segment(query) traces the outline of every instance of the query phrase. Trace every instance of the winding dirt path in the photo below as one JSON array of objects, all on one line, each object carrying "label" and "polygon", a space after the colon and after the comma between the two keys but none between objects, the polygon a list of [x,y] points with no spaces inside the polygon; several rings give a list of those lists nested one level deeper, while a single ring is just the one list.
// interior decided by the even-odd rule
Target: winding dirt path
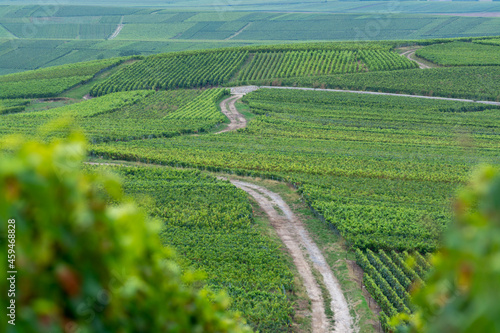
[{"label": "winding dirt path", "polygon": [[[312,312],[312,328],[314,333],[332,332],[343,333],[350,333],[354,331],[353,322],[346,299],[343,294],[339,283],[316,244],[313,242],[305,228],[281,197],[277,194],[257,185],[236,180],[231,180],[232,184],[248,193],[254,198],[269,217],[272,225],[280,238],[287,248],[302,279],[311,302]],[[332,300],[330,306],[334,314],[334,324],[332,328],[325,314],[324,301],[321,290],[306,257],[307,255],[310,259],[312,267],[322,274],[324,284],[329,293]],[[283,215],[279,214],[275,207],[279,209]]]},{"label": "winding dirt path", "polygon": [[401,54],[401,56],[405,56],[408,59],[412,61],[414,61],[419,65],[420,69],[427,69],[431,68],[431,67],[417,60],[414,56],[417,49],[411,49]]},{"label": "winding dirt path", "polygon": [[222,101],[220,105],[222,113],[227,116],[230,121],[228,127],[221,131],[216,133],[217,134],[236,130],[241,128],[245,128],[247,124],[247,121],[243,115],[239,113],[236,108],[235,103],[245,95],[243,94],[235,94],[230,97]]},{"label": "winding dirt path", "polygon": [[[403,94],[388,93],[368,91],[347,90],[337,89],[324,89],[318,88],[296,87],[272,86],[242,86],[230,88],[232,96],[222,101],[220,105],[222,113],[223,113],[229,118],[230,122],[227,128],[214,134],[218,134],[235,130],[247,127],[247,121],[243,115],[239,113],[234,104],[246,94],[261,89],[277,89],[296,90],[313,91],[336,92],[361,94],[389,96],[406,97],[426,99],[443,100],[476,103],[494,105],[500,106],[500,102],[486,101],[479,101],[468,99],[464,99],[441,97]],[[411,50],[406,52],[413,52],[416,50]]]},{"label": "winding dirt path", "polygon": [[108,40],[112,40],[116,38],[119,34],[123,28],[124,27],[123,20],[124,20],[124,16],[122,16],[120,22],[117,27],[115,31],[113,33],[108,39]]},{"label": "winding dirt path", "polygon": [[[308,233],[303,225],[280,195],[260,186],[237,180],[229,180],[232,184],[250,194],[267,214],[280,239],[286,246],[301,277],[311,302],[312,314],[312,333],[319,333],[333,332],[338,333],[352,333],[358,331],[353,322],[348,305],[338,281],[332,272],[323,255]],[[311,269],[312,267],[322,275],[323,283],[330,295],[331,300],[330,307],[334,315],[334,323],[333,327],[326,316],[322,291]],[[83,162],[88,165],[125,166],[131,166],[118,163]],[[224,177],[216,177],[222,180],[228,180]],[[308,263],[307,257],[311,260]]]}]

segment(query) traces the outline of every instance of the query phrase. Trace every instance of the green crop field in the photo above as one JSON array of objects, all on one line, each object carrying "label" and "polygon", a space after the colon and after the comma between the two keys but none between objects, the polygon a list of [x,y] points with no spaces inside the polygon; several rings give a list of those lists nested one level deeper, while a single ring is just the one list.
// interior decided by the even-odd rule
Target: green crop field
[{"label": "green crop field", "polygon": [[496,39],[492,38],[493,39],[488,39],[480,40],[476,41],[477,43],[491,45],[495,45],[500,46],[500,39]]},{"label": "green crop field", "polygon": [[103,70],[117,65],[125,59],[116,58],[114,59],[106,60],[75,64],[53,67],[39,70],[13,74],[0,77],[0,98],[16,98],[23,97],[27,98],[34,97],[50,97],[58,95],[71,88],[86,81],[90,80],[99,72]]},{"label": "green crop field", "polygon": [[[242,46],[234,43],[247,33],[258,34],[258,28],[276,29],[276,34],[287,34],[286,25],[331,15],[312,13],[237,12],[223,13],[194,12],[124,7],[107,7],[98,21],[111,28],[101,29],[99,23],[82,32],[96,14],[95,7],[55,7],[56,15],[78,17],[79,33],[93,36],[108,34],[115,23],[126,22],[122,35],[112,40],[96,39],[19,39],[0,43],[0,57],[25,70],[21,62],[32,61],[31,68],[54,64],[64,65],[0,76],[0,135],[20,134],[46,141],[67,136],[69,126],[86,134],[89,161],[120,162],[118,167],[86,166],[85,170],[111,169],[123,177],[127,194],[137,199],[149,215],[162,221],[161,239],[180,254],[183,270],[200,269],[206,274],[205,290],[226,291],[232,299],[230,311],[239,311],[253,329],[265,332],[308,332],[316,324],[308,315],[318,300],[309,301],[297,259],[279,231],[286,218],[303,223],[315,237],[310,243],[328,242],[320,251],[331,251],[325,264],[342,277],[339,282],[346,294],[356,293],[346,306],[349,313],[371,333],[378,329],[369,305],[374,300],[380,308],[380,328],[390,331],[390,317],[398,313],[410,314],[414,311],[410,294],[414,284],[423,284],[431,267],[430,255],[440,248],[443,235],[453,221],[452,197],[470,178],[476,166],[483,164],[500,165],[500,71],[498,38],[439,39],[369,42],[320,42]],[[3,26],[19,29],[17,19],[40,11],[38,6],[0,7],[0,18],[10,15],[10,23]],[[327,291],[327,283],[318,276],[324,272],[314,266],[310,273],[319,291],[330,325],[335,325]],[[174,48],[204,34],[202,44],[214,50],[185,50],[161,54],[165,37]],[[437,17],[444,21],[418,22],[429,31],[457,31],[455,24],[464,24],[461,18]],[[257,184],[280,190],[292,214],[269,192],[257,193]],[[246,84],[262,85],[242,96],[229,97],[230,87]],[[216,177],[221,175],[233,181],[257,182],[244,189],[257,202],[228,182]],[[113,54],[122,56],[66,65],[64,58],[76,61],[81,57],[93,58],[97,51],[104,58]],[[149,30],[148,15],[170,29]],[[306,217],[309,213],[323,229],[312,228]],[[155,34],[158,41],[140,41],[132,38],[135,33],[138,39]],[[63,31],[71,24],[64,20],[44,26],[59,25]],[[352,277],[348,267],[362,271],[363,278]],[[396,95],[403,94],[449,97],[437,99]],[[481,19],[468,17],[469,27],[477,27]],[[349,15],[339,14],[340,24],[348,25]],[[44,50],[37,58],[23,49]],[[223,37],[232,39],[212,44],[211,37]],[[278,205],[275,216],[261,212],[273,208]],[[275,203],[259,206],[259,197]],[[328,91],[321,88],[347,89],[360,91]],[[11,68],[1,63],[0,73]],[[146,49],[149,55],[132,55]]]},{"label": "green crop field", "polygon": [[125,91],[141,89],[162,89],[185,88],[200,87],[208,85],[213,86],[225,83],[232,77],[248,55],[247,52],[230,51],[228,52],[211,52],[183,55],[171,54],[164,56],[152,56],[123,69],[104,82],[92,88],[91,93],[92,96],[99,96],[110,92]]},{"label": "green crop field", "polygon": [[[363,1],[336,1],[320,2],[313,0],[308,0],[299,2],[287,0],[276,0],[266,1],[260,0],[258,1],[239,1],[237,9],[243,11],[281,11],[284,7],[291,12],[338,12],[342,13],[347,11],[377,13],[383,12],[424,13],[443,13],[496,12],[500,11],[499,5],[495,2],[489,2],[485,3],[474,1],[451,1],[447,3],[424,3],[416,1],[405,1],[392,3],[385,1],[370,1],[369,7]],[[214,2],[210,0],[182,1],[173,1],[167,2],[160,0],[149,0],[143,1],[139,4],[134,0],[106,0],[102,1],[94,0],[89,0],[85,2],[89,6],[129,6],[133,8],[142,7],[163,8],[166,10],[210,10],[223,13],[235,11],[235,5],[231,2]],[[80,5],[81,1],[73,0],[69,0],[64,3],[70,5]],[[32,4],[31,0],[16,0],[16,4]],[[13,1],[7,0],[1,0],[0,5],[4,4],[11,5]],[[122,9],[110,13],[128,13]],[[93,13],[92,8],[85,13]],[[31,8],[26,11],[34,10]]]},{"label": "green crop field", "polygon": [[[165,92],[139,91],[127,93],[116,93],[82,103],[78,103],[42,112],[31,112],[19,113],[25,109],[4,117],[0,127],[0,133],[32,133],[41,125],[62,117],[71,117],[75,120],[75,124],[82,128],[92,142],[117,140],[124,141],[148,138],[169,137],[190,133],[199,133],[211,130],[215,126],[225,122],[225,119],[216,107],[216,102],[226,93],[222,88],[203,91],[191,90],[180,90]],[[14,113],[13,109],[6,107],[5,111],[0,113]],[[12,104],[12,100],[5,100],[7,106]]]},{"label": "green crop field", "polygon": [[[364,253],[358,249],[356,252],[356,261],[359,266],[363,268],[365,285],[367,290],[370,294],[380,305],[382,311],[380,315],[381,325],[387,331],[388,327],[389,318],[401,312],[411,314],[411,297],[409,293],[412,283],[424,284],[423,280],[431,267],[429,259],[414,251],[411,255],[407,252],[399,253],[392,251],[387,253],[382,250],[375,253],[370,250]],[[407,264],[411,261],[415,263],[413,266]]]},{"label": "green crop field", "polygon": [[120,40],[130,40],[153,41],[157,40],[162,41],[169,40],[190,28],[194,24],[186,23],[171,23],[167,24],[126,24],[123,29],[121,33],[116,37]]},{"label": "green crop field", "polygon": [[306,50],[312,46],[305,44],[294,47],[279,47],[241,48],[208,52],[184,53],[176,53],[159,56],[150,56],[116,73],[105,81],[93,87],[90,93],[93,97],[112,92],[145,89],[165,89],[188,88],[229,84],[242,84],[259,80],[270,80],[293,77],[307,77],[328,74],[405,69],[418,67],[416,63],[401,56],[386,47],[375,44],[363,44],[360,51],[354,50],[357,44],[323,44],[323,50]]},{"label": "green crop field", "polygon": [[[392,93],[402,93],[420,95],[475,99],[496,101],[500,100],[500,68],[496,66],[467,66],[469,67],[445,68],[436,68],[425,70],[395,71],[374,73],[365,73],[311,77],[287,79],[280,80],[281,84],[287,86],[297,85],[299,86],[346,89],[369,91],[382,91]],[[253,82],[269,84],[269,81]]]},{"label": "green crop field", "polygon": [[[0,17],[0,40],[7,39],[16,42],[0,46],[0,73],[8,73],[82,61],[141,54],[148,55],[157,53],[261,44],[278,44],[287,42],[358,40],[394,40],[494,36],[500,31],[500,18],[484,14],[477,17],[460,16],[460,13],[490,13],[500,12],[499,4],[495,3],[468,2],[456,1],[443,4],[437,2],[423,3],[407,1],[394,3],[371,1],[369,7],[361,2],[308,2],[296,4],[281,1],[268,3],[243,3],[236,6],[227,6],[224,2],[210,6],[202,0],[197,6],[195,1],[165,4],[153,1],[150,8],[132,7],[126,2],[108,1],[96,5],[76,6],[72,3],[50,7],[31,5],[1,6]],[[61,41],[63,45],[55,47],[53,41]],[[43,48],[44,59],[36,59],[41,53]],[[34,39],[42,44],[31,43]],[[50,48],[41,44],[54,45]]]},{"label": "green crop field", "polygon": [[493,45],[488,45],[473,43],[456,42],[452,43],[438,44],[425,47],[416,51],[416,55],[420,57],[440,65],[451,66],[462,66],[466,65],[473,66],[479,66],[500,65],[500,47]]}]

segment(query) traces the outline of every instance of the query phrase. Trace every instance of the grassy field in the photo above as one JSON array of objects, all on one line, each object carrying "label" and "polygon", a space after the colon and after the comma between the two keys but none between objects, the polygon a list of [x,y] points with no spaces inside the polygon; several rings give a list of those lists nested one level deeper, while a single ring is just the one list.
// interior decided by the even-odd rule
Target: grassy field
[{"label": "grassy field", "polygon": [[[278,1],[267,3],[240,3],[236,6],[225,7],[209,6],[207,1],[174,2],[162,7],[155,0],[142,6],[159,5],[154,8],[127,7],[127,2],[103,1],[100,6],[113,5],[113,7],[84,6],[2,6],[0,1],[0,74],[89,60],[136,54],[148,55],[155,53],[259,44],[273,44],[287,42],[344,40],[390,40],[485,36],[492,36],[500,32],[500,17],[470,17],[439,15],[434,14],[487,13],[500,12],[500,7],[497,3],[461,2],[434,3],[406,2],[370,2],[369,6],[362,2],[330,2],[326,3],[306,2],[298,4]],[[121,22],[124,27],[113,40],[109,40]]]}]

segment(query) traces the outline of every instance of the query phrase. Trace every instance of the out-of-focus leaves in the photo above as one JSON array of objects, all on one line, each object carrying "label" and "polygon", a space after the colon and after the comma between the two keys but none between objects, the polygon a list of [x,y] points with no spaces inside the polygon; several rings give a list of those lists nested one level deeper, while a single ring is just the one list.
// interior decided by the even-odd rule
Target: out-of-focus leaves
[{"label": "out-of-focus leaves", "polygon": [[[172,250],[163,247],[159,239],[157,222],[147,220],[145,213],[124,197],[119,179],[108,175],[83,174],[79,169],[85,153],[84,141],[80,135],[70,134],[68,139],[45,144],[14,137],[0,140],[0,206],[1,235],[7,234],[7,219],[16,219],[16,268],[18,272],[16,283],[16,326],[7,325],[7,316],[2,316],[0,324],[10,332],[198,332],[250,332],[238,316],[227,313],[228,299],[223,295],[207,295],[207,291],[194,289],[200,275],[192,273],[184,276],[178,267]],[[7,290],[7,279],[0,279],[2,294]],[[112,207],[108,205],[109,200],[115,203]],[[4,242],[2,252],[7,248]]]},{"label": "out-of-focus leaves", "polygon": [[500,170],[487,166],[480,169],[474,176],[470,184],[458,194],[455,204],[456,218],[445,235],[443,247],[433,258],[434,269],[428,278],[425,288],[417,291],[412,300],[419,308],[413,316],[399,315],[390,322],[395,326],[397,331],[406,332],[500,332],[500,303],[497,298],[500,293]]}]

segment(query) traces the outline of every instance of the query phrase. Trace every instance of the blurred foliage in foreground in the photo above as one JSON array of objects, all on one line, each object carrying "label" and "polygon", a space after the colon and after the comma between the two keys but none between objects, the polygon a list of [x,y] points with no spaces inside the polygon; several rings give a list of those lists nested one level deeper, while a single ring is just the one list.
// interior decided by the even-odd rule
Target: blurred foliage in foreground
[{"label": "blurred foliage in foreground", "polygon": [[409,321],[409,326],[398,328],[398,332],[445,332],[449,333],[460,332],[500,332],[500,246],[500,171],[492,167],[484,167],[475,176],[470,184],[460,192],[455,203],[456,218],[454,223],[446,233],[443,247],[433,258],[434,269],[426,281],[426,286],[414,294],[413,301],[419,310],[413,316],[399,315],[399,320],[393,320],[393,324]]},{"label": "blurred foliage in foreground", "polygon": [[[69,139],[45,144],[12,138],[0,141],[0,204],[1,234],[6,234],[8,219],[16,219],[16,267],[17,271],[16,326],[8,325],[4,314],[0,323],[8,332],[191,332],[250,332],[237,316],[227,313],[228,299],[225,295],[214,295],[198,288],[199,275],[193,272],[181,273],[171,250],[162,246],[158,236],[158,226],[124,197],[119,181],[111,176],[85,175],[78,170],[85,155],[84,139],[72,134]],[[2,278],[0,284],[2,295],[6,295],[6,279]],[[118,203],[112,207],[106,204],[111,200]],[[2,244],[4,252],[7,244]]]}]

